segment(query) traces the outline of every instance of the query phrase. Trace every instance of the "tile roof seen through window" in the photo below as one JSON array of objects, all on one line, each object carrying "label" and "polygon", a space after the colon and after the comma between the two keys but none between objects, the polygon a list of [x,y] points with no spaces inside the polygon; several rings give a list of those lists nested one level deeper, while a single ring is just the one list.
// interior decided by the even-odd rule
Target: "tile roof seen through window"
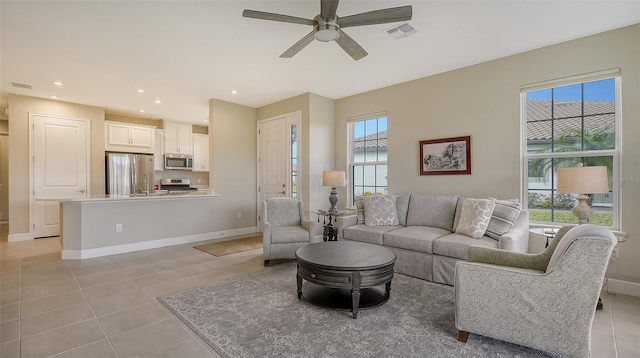
[{"label": "tile roof seen through window", "polygon": [[374,148],[387,148],[387,130],[382,131],[378,132],[362,137],[354,138],[354,150],[360,150],[366,147],[367,149]]},{"label": "tile roof seen through window", "polygon": [[[583,102],[584,104],[584,123],[586,131],[608,128],[614,129],[615,117],[615,102],[588,101],[556,101],[553,106],[554,130],[556,138],[573,129],[580,129],[582,120],[581,116]],[[547,140],[552,138],[552,109],[550,100],[528,100],[526,104],[527,116],[527,140]]]}]

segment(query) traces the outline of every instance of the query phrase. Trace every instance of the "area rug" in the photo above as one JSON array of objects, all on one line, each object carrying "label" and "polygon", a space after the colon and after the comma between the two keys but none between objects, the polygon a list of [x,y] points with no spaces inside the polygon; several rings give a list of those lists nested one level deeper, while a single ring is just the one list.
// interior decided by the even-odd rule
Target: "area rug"
[{"label": "area rug", "polygon": [[358,319],[352,319],[349,311],[335,311],[315,306],[303,300],[298,300],[296,292],[296,268],[294,262],[288,262],[253,273],[159,298],[161,302],[190,327],[223,357],[355,357],[360,358],[381,357],[470,357],[520,357],[560,357],[556,355],[472,334],[466,344],[457,341],[457,331],[454,324],[454,291],[452,287],[433,283],[398,274],[393,278],[390,301],[379,307],[358,312]]},{"label": "area rug", "polygon": [[222,256],[255,249],[263,247],[263,239],[262,235],[256,235],[258,236],[222,241],[203,245],[195,246],[193,248],[206,252],[215,256]]}]

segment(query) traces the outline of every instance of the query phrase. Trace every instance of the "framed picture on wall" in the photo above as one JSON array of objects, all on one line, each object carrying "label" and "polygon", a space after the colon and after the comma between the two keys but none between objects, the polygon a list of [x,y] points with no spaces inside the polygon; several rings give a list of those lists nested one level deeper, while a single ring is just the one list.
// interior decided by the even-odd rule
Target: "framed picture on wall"
[{"label": "framed picture on wall", "polygon": [[458,137],[420,141],[420,175],[440,175],[463,174],[471,174],[471,149],[470,136]]}]

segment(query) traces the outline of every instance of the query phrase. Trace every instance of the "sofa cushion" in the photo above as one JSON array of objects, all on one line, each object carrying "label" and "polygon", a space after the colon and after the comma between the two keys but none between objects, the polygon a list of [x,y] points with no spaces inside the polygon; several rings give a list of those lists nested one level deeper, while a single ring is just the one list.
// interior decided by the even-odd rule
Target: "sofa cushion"
[{"label": "sofa cushion", "polygon": [[308,242],[310,239],[310,233],[301,226],[285,226],[281,227],[272,227],[271,232],[271,243],[285,243],[304,242]]},{"label": "sofa cushion", "polygon": [[468,251],[468,247],[472,245],[494,248],[498,248],[498,241],[495,240],[486,236],[479,239],[474,239],[468,236],[455,233],[440,237],[433,242],[433,254],[467,260]]},{"label": "sofa cushion", "polygon": [[395,197],[391,195],[374,195],[372,196],[368,196],[364,198],[365,220],[365,225],[370,226],[398,226],[398,220],[396,212],[396,208]]},{"label": "sofa cushion", "polygon": [[454,232],[461,234],[466,235],[475,239],[479,239],[483,237],[491,219],[491,215],[496,204],[493,200],[487,199],[476,199],[466,198],[462,200],[462,205],[459,223]]},{"label": "sofa cushion", "polygon": [[517,199],[507,200],[503,200],[493,199],[496,204],[486,231],[486,235],[494,239],[499,240],[501,236],[507,233],[513,226],[521,210],[521,205]]},{"label": "sofa cushion", "polygon": [[438,196],[415,194],[411,194],[409,202],[409,209],[407,217],[407,226],[430,226],[444,229],[449,231],[453,231],[453,223],[458,196]]},{"label": "sofa cushion", "polygon": [[396,202],[396,210],[398,218],[398,224],[401,226],[407,226],[406,219],[407,221],[407,216],[409,208],[410,193],[408,194],[400,194],[394,195]]},{"label": "sofa cushion", "polygon": [[389,231],[391,231],[402,227],[399,226],[368,226],[361,224],[348,227],[343,230],[343,238],[350,240],[358,241],[363,242],[380,245],[383,245],[383,234]]},{"label": "sofa cushion", "polygon": [[451,234],[451,232],[444,229],[434,227],[422,226],[409,226],[388,232],[384,234],[384,246],[392,247],[427,253],[433,253],[433,241],[440,237]]}]

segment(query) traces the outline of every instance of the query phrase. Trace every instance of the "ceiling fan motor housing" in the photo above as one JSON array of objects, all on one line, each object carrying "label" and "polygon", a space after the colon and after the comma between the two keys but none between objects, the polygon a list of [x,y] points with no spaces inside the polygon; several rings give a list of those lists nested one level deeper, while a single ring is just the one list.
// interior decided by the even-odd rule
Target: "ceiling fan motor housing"
[{"label": "ceiling fan motor housing", "polygon": [[314,18],[315,24],[316,22],[314,36],[318,40],[324,42],[328,42],[337,40],[340,37],[338,21],[337,15],[334,19],[324,19],[319,15]]}]

